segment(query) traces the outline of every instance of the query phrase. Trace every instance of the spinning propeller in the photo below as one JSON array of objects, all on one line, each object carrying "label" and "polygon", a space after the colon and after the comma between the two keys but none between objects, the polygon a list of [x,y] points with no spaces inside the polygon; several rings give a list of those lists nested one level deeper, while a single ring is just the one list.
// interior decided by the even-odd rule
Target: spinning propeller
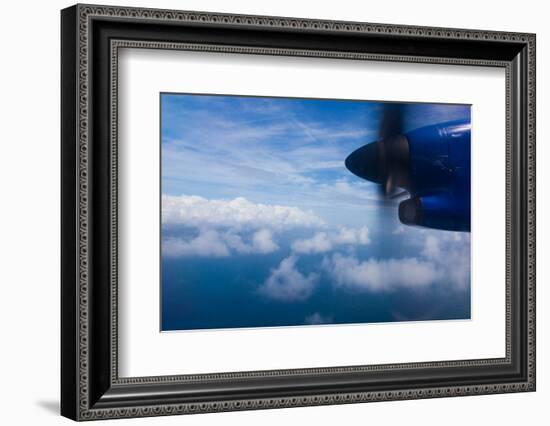
[{"label": "spinning propeller", "polygon": [[409,153],[409,144],[407,139],[403,134],[403,105],[399,104],[386,103],[383,107],[382,116],[379,123],[378,140],[363,146],[352,153],[345,160],[346,167],[354,174],[362,178],[379,184],[380,191],[387,198],[398,198],[404,193],[396,190],[397,186],[406,190],[410,188]]}]

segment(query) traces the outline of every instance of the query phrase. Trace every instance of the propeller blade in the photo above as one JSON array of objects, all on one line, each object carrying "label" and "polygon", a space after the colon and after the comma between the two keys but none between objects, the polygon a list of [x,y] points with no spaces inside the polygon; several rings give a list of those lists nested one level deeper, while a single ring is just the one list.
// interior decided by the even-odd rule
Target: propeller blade
[{"label": "propeller blade", "polygon": [[394,189],[393,182],[393,176],[392,174],[388,174],[388,175],[386,178],[384,188],[384,193],[387,197],[390,193],[392,193]]},{"label": "propeller blade", "polygon": [[403,197],[408,195],[408,191],[401,191],[390,195],[389,198],[393,200],[395,200]]},{"label": "propeller blade", "polygon": [[389,103],[385,103],[382,107],[381,118],[379,122],[378,136],[380,140],[386,139],[392,136],[398,135],[403,133],[404,110],[405,106],[403,104]]},{"label": "propeller blade", "polygon": [[402,186],[406,183],[408,152],[408,144],[402,134],[404,130],[404,112],[405,104],[385,103],[383,107],[378,131],[382,165],[381,168],[384,170],[382,187],[384,196],[389,197],[395,190],[396,186]]}]

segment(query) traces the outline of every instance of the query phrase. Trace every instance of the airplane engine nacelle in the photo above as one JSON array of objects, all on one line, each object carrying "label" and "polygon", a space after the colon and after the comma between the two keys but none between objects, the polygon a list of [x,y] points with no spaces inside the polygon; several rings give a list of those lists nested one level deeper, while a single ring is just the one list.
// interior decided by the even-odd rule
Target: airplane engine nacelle
[{"label": "airplane engine nacelle", "polygon": [[466,184],[469,188],[470,166],[470,124],[458,121],[446,123],[419,128],[406,134],[410,148],[410,175],[412,190],[416,193],[420,193],[444,190],[459,181],[460,190],[466,190]]},{"label": "airplane engine nacelle", "polygon": [[459,200],[447,193],[441,193],[420,197],[415,197],[402,201],[399,206],[399,218],[402,223],[406,225],[413,225],[427,227],[437,229],[455,231],[470,231],[470,215],[469,202],[464,203],[464,200]]}]

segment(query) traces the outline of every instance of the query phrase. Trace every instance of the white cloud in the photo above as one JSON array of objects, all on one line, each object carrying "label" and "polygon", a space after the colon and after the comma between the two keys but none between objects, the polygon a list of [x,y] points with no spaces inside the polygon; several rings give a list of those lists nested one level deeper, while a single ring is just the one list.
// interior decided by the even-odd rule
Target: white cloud
[{"label": "white cloud", "polygon": [[271,231],[267,229],[261,229],[253,234],[252,239],[252,245],[255,252],[264,253],[271,253],[279,248],[277,244],[273,240],[273,235]]},{"label": "white cloud", "polygon": [[302,239],[294,241],[292,245],[292,250],[297,253],[310,254],[321,253],[325,253],[332,250],[338,246],[345,245],[366,245],[370,243],[368,227],[364,227],[358,228],[348,228],[344,227],[340,228],[338,232],[333,233],[319,232],[309,239]]},{"label": "white cloud", "polygon": [[[311,212],[304,211],[296,207],[253,203],[242,197],[229,200],[211,200],[198,196],[174,196],[162,195],[162,212],[163,226],[171,230],[163,243],[163,254],[170,256],[204,256],[221,257],[233,254],[268,254],[280,249],[274,238],[276,233],[299,228],[321,227],[325,224],[322,219]],[[195,231],[196,235],[192,237],[178,237],[178,227],[169,228],[176,224]]]},{"label": "white cloud", "polygon": [[314,273],[306,275],[301,273],[296,267],[297,256],[289,256],[281,261],[280,265],[275,269],[272,270],[270,275],[260,288],[259,291],[266,296],[279,301],[302,301],[307,299],[312,293],[319,279],[319,275]]},{"label": "white cloud", "polygon": [[169,238],[163,241],[162,248],[163,255],[172,256],[200,256],[223,257],[228,256],[230,252],[226,243],[223,241],[218,232],[211,230],[207,230],[202,232],[196,237],[188,241],[178,238]]},{"label": "white cloud", "polygon": [[250,237],[250,242],[245,242],[241,236],[230,230],[225,232],[221,232],[213,229],[200,230],[198,236],[188,239],[170,237],[163,241],[162,249],[163,255],[172,256],[225,257],[234,253],[243,254],[267,254],[275,251],[280,248],[273,239],[273,234],[268,229],[261,229],[253,233]]},{"label": "white cloud", "polygon": [[423,256],[429,258],[436,258],[440,253],[441,252],[440,247],[440,240],[436,237],[432,235],[430,235],[426,237],[423,250],[422,251]]},{"label": "white cloud", "polygon": [[318,312],[316,312],[312,314],[307,316],[306,317],[304,321],[305,324],[313,325],[324,324],[328,324],[333,323],[333,316],[331,315],[323,315]]},{"label": "white cloud", "polygon": [[470,233],[446,232],[433,232],[428,234],[424,240],[421,255],[435,264],[444,271],[445,281],[452,285],[456,289],[463,289],[469,286],[470,282]]},{"label": "white cloud", "polygon": [[304,211],[296,207],[277,205],[270,205],[255,203],[241,197],[229,200],[211,200],[198,196],[176,196],[162,195],[162,218],[163,224],[179,224],[194,227],[249,229],[257,229],[266,228],[274,230],[285,230],[300,227],[317,227],[325,225],[323,220],[310,211]]},{"label": "white cloud", "polygon": [[401,225],[398,225],[392,232],[393,235],[400,235],[404,233],[405,233],[405,226]]},{"label": "white cloud", "polygon": [[273,239],[273,233],[267,229],[260,229],[252,234],[250,238],[250,243],[245,243],[240,235],[237,234],[232,231],[223,234],[223,238],[227,245],[236,252],[240,254],[247,254],[251,253],[260,254],[267,254],[275,251],[279,249],[279,247]]},{"label": "white cloud", "polygon": [[376,186],[369,182],[361,180],[351,180],[347,177],[328,183],[321,183],[316,186],[317,196],[322,195],[323,198],[332,202],[336,201],[341,202],[354,206],[360,206],[364,208],[367,206],[371,207],[380,205],[385,200],[381,200]]},{"label": "white cloud", "polygon": [[466,233],[457,233],[425,230],[422,234],[426,236],[421,240],[418,252],[419,257],[408,257],[396,259],[380,259],[370,258],[362,261],[353,256],[347,256],[337,253],[323,259],[323,267],[332,278],[336,286],[358,291],[369,291],[373,292],[392,291],[403,288],[418,289],[424,289],[433,284],[446,285],[448,289],[461,290],[468,287],[470,280],[470,235]]},{"label": "white cloud", "polygon": [[338,253],[324,260],[324,267],[332,276],[337,286],[351,289],[377,292],[395,290],[401,288],[420,288],[428,286],[441,278],[441,273],[433,263],[412,258],[378,260],[373,258],[361,262],[353,256],[344,256]]},{"label": "white cloud", "polygon": [[339,232],[333,239],[334,243],[338,245],[366,245],[370,243],[368,227],[364,226],[359,228],[348,228],[344,227],[340,228]]},{"label": "white cloud", "polygon": [[323,232],[320,232],[315,234],[312,238],[307,239],[297,240],[292,243],[292,249],[294,252],[307,254],[318,253],[326,252],[332,250],[333,245],[327,233]]}]

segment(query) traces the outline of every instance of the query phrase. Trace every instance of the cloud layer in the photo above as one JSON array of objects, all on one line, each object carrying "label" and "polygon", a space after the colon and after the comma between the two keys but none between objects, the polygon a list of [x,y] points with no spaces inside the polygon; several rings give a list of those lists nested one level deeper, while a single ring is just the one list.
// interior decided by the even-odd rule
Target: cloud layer
[{"label": "cloud layer", "polygon": [[445,285],[450,289],[461,290],[467,288],[470,283],[470,235],[465,233],[452,233],[426,230],[420,233],[425,235],[418,257],[412,257],[381,259],[371,257],[365,260],[360,260],[353,255],[343,255],[338,253],[325,257],[323,261],[324,270],[333,279],[336,286],[356,291],[387,292],[403,289],[413,289],[418,290],[425,289],[434,284]]},{"label": "cloud layer", "polygon": [[[295,239],[282,249],[289,250],[290,255],[282,260],[277,268],[272,269],[268,277],[260,287],[260,292],[270,298],[283,301],[305,300],[310,297],[321,277],[327,277],[335,287],[360,292],[390,292],[402,289],[423,290],[436,283],[448,283],[450,288],[463,289],[468,287],[470,279],[470,243],[469,234],[412,229],[400,226],[392,234],[412,245],[418,255],[399,258],[379,258],[375,256],[360,259],[351,248],[371,244],[368,227],[328,229],[324,221],[314,214],[295,207],[254,203],[243,198],[224,200],[210,200],[197,196],[165,196],[163,198],[163,227],[174,228],[174,232],[163,237],[163,255],[171,257],[225,257],[233,255],[265,255],[281,249],[277,234],[298,229],[311,229],[311,237]],[[315,272],[305,276],[296,267],[298,256],[305,256],[323,254],[325,259]],[[178,233],[178,226],[193,232]],[[413,232],[416,238],[408,238],[408,234]]]},{"label": "cloud layer", "polygon": [[[242,197],[228,200],[211,200],[198,196],[174,196],[162,195],[162,215],[163,229],[173,230],[163,237],[162,249],[165,256],[180,256],[225,257],[234,254],[267,254],[278,250],[279,246],[275,240],[276,233],[299,228],[316,228],[325,226],[323,220],[311,212],[307,212],[295,207],[254,203]],[[194,231],[191,236],[178,234],[178,227]]]},{"label": "cloud layer", "polygon": [[187,195],[176,196],[162,195],[162,224],[178,224],[193,227],[213,227],[217,228],[224,227],[236,229],[252,229],[269,228],[275,230],[283,230],[301,227],[317,227],[325,225],[323,220],[310,211],[304,211],[296,207],[280,205],[270,205],[254,203],[242,197],[226,200],[207,199],[196,195],[187,196]]},{"label": "cloud layer", "polygon": [[165,239],[162,246],[163,254],[170,257],[183,256],[218,257],[225,257],[234,253],[243,254],[267,254],[276,251],[279,247],[273,239],[273,235],[271,231],[267,229],[261,229],[255,232],[249,237],[249,241],[245,241],[242,237],[232,231],[220,232],[214,229],[208,229],[200,231],[196,237],[189,239],[178,238],[174,237]]},{"label": "cloud layer", "polygon": [[441,273],[433,263],[413,258],[391,259],[380,260],[372,258],[365,261],[360,261],[353,256],[344,256],[338,253],[324,260],[324,266],[335,281],[336,286],[348,288],[354,290],[361,290],[375,292],[391,291],[401,288],[417,288],[425,287],[441,279]]}]

